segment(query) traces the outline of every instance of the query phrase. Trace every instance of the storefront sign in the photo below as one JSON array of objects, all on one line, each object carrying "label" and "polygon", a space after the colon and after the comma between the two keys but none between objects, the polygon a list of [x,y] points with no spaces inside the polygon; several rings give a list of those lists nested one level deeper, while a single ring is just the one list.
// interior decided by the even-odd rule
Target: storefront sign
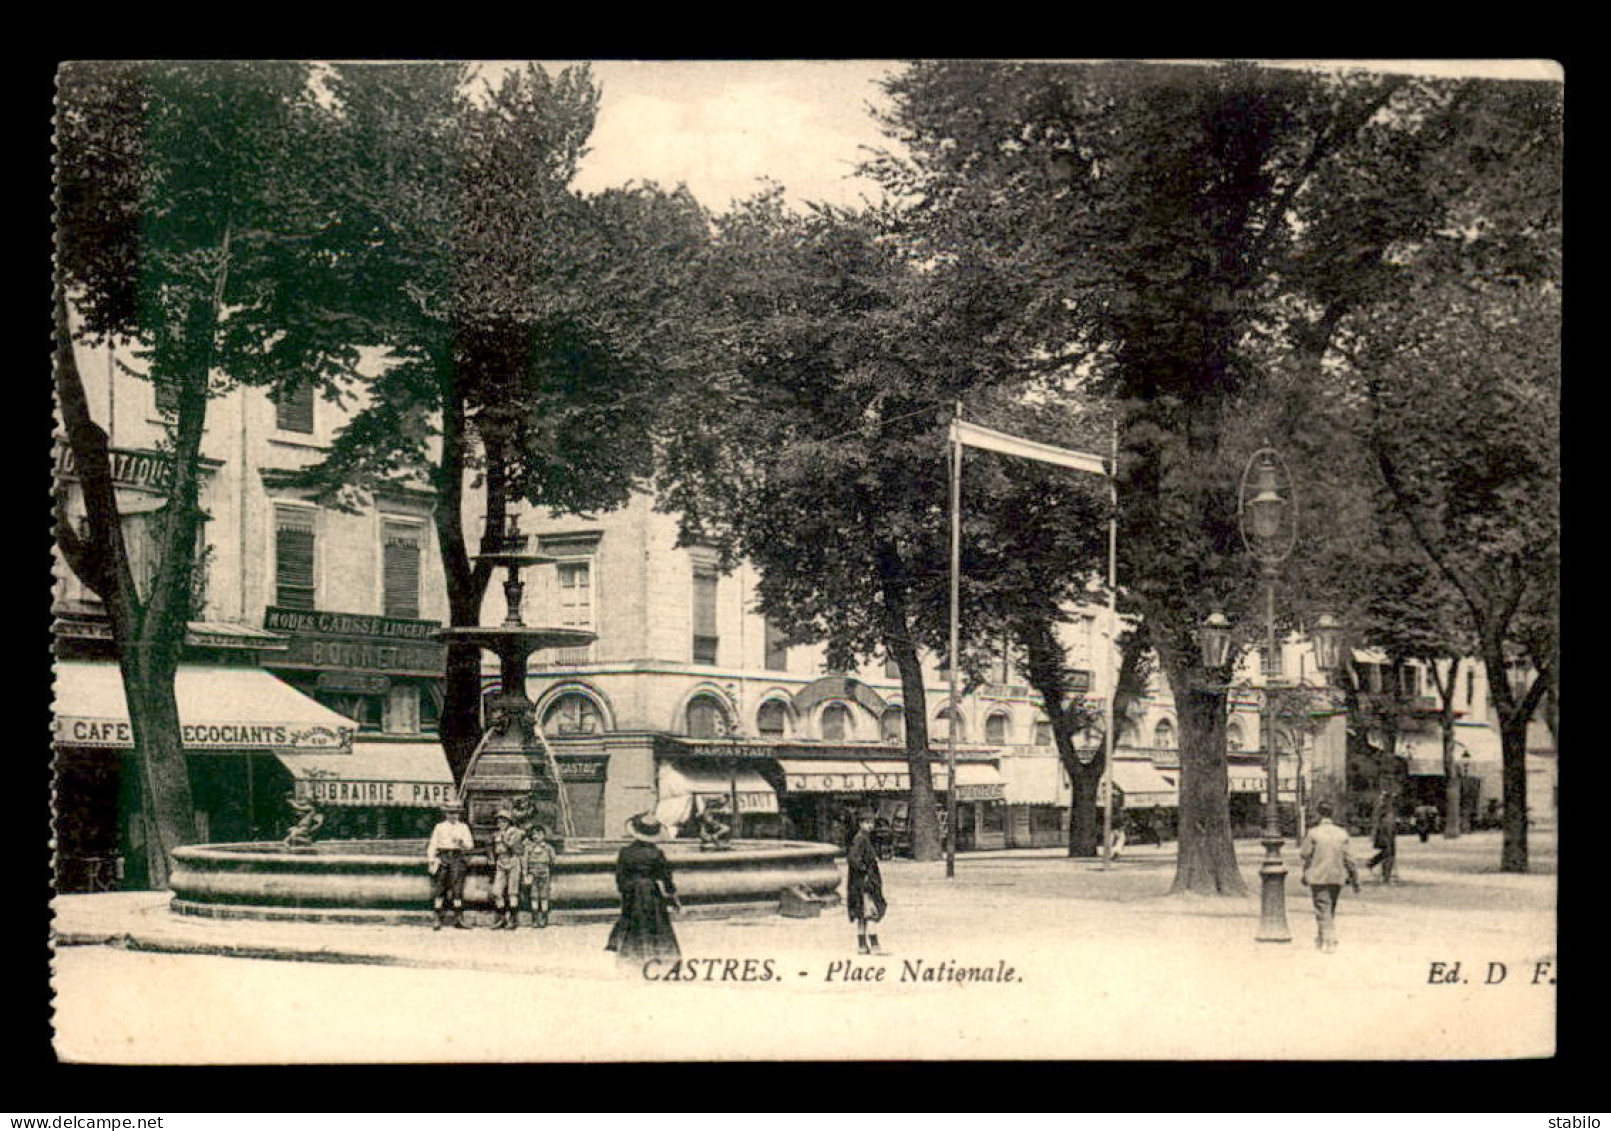
[{"label": "storefront sign", "polygon": [[791,773],[786,775],[786,787],[791,792],[898,792],[910,790],[910,777],[908,773],[900,772],[881,773],[868,771],[861,772]]},{"label": "storefront sign", "polygon": [[430,639],[441,628],[439,622],[380,617],[372,615],[269,607],[265,613],[264,628],[290,635],[286,653],[273,659],[272,667],[402,675],[439,676],[445,668],[446,646]]},{"label": "storefront sign", "polygon": [[577,760],[561,759],[559,763],[561,778],[566,781],[601,781],[605,780],[606,759]]},{"label": "storefront sign", "polygon": [[963,784],[958,787],[957,795],[958,801],[998,801],[1004,799],[1004,783],[980,783],[978,784]]},{"label": "storefront sign", "polygon": [[322,672],[315,683],[319,690],[324,691],[378,695],[388,693],[391,680],[386,676],[344,672]]},{"label": "storefront sign", "polygon": [[306,778],[295,781],[296,797],[321,805],[336,807],[357,806],[412,808],[431,808],[456,800],[455,787],[449,782],[440,783],[363,780],[350,781],[325,778]]},{"label": "storefront sign", "polygon": [[[319,750],[342,750],[349,745],[352,732],[321,726],[301,726],[292,724],[233,723],[181,723],[181,745],[187,750],[235,750],[249,748]],[[56,738],[59,743],[74,746],[131,749],[135,746],[132,725],[128,720],[60,717],[56,720]]]},{"label": "storefront sign", "polygon": [[[743,813],[778,813],[777,795],[770,791],[741,791],[737,793],[738,812]],[[694,795],[703,803],[713,799],[719,799],[724,802],[731,803],[731,794],[726,792],[702,791]]]},{"label": "storefront sign", "polygon": [[[155,451],[111,448],[107,451],[112,478],[116,484],[154,491],[166,490],[172,480],[172,463],[170,457]],[[78,478],[74,453],[68,445],[62,445],[59,449],[55,473],[62,478]],[[215,460],[204,460],[199,467],[204,472],[211,472],[219,463]]]}]

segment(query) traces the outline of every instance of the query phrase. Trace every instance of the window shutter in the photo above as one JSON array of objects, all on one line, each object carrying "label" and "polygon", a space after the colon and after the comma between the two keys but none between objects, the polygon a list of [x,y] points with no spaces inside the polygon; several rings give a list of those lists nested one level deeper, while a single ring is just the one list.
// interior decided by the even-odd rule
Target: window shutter
[{"label": "window shutter", "polygon": [[314,430],[314,391],[311,385],[304,384],[282,390],[275,395],[276,413],[276,426],[279,430],[311,434]]},{"label": "window shutter", "polygon": [[383,527],[383,591],[384,616],[416,619],[420,614],[419,603],[420,585],[419,580],[421,528],[409,524],[385,523]]},{"label": "window shutter", "polygon": [[276,511],[276,601],[281,607],[312,610],[315,606],[315,547],[314,514],[300,509],[283,508]]}]

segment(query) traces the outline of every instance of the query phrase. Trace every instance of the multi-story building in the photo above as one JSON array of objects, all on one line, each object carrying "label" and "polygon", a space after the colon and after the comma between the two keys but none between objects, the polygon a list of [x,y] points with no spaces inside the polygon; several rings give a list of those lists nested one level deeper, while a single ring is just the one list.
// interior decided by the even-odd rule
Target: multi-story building
[{"label": "multi-story building", "polygon": [[[292,482],[292,472],[319,458],[345,414],[306,389],[277,401],[261,390],[237,388],[211,400],[202,445],[202,528],[189,629],[177,689],[201,838],[217,840],[279,837],[288,823],[287,793],[295,789],[328,805],[327,834],[413,833],[451,785],[443,755],[432,734],[441,699],[442,647],[430,638],[445,615],[445,597],[428,493],[404,491],[383,495],[355,514],[320,506]],[[58,560],[53,598],[57,643],[55,691],[59,884],[65,888],[107,885],[121,868],[125,884],[138,884],[143,829],[129,724],[106,617],[96,597]],[[80,346],[78,359],[93,415],[108,433],[122,525],[137,586],[147,584],[155,569],[155,526],[163,501],[161,388],[125,370],[128,354]],[[72,515],[82,522],[84,503],[69,450],[60,446],[56,471]]]}]

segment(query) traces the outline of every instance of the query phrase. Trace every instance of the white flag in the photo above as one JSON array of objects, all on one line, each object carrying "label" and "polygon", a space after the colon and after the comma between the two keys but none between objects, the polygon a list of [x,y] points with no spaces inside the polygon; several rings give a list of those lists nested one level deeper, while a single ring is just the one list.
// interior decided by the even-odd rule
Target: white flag
[{"label": "white flag", "polygon": [[1106,463],[1101,457],[1013,436],[959,420],[953,420],[950,431],[951,442],[1062,466],[1106,476],[1109,472]]}]

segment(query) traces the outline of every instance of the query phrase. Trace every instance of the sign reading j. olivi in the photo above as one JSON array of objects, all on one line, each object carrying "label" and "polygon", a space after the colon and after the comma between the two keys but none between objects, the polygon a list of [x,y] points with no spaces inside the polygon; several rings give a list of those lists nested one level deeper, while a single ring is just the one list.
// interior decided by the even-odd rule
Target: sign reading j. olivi
[{"label": "sign reading j. olivi", "polygon": [[368,671],[380,673],[434,676],[441,674],[445,664],[445,646],[431,639],[441,626],[439,622],[386,617],[368,614],[270,607],[265,610],[264,628],[289,636],[288,652],[273,659],[273,667],[325,670]]}]

